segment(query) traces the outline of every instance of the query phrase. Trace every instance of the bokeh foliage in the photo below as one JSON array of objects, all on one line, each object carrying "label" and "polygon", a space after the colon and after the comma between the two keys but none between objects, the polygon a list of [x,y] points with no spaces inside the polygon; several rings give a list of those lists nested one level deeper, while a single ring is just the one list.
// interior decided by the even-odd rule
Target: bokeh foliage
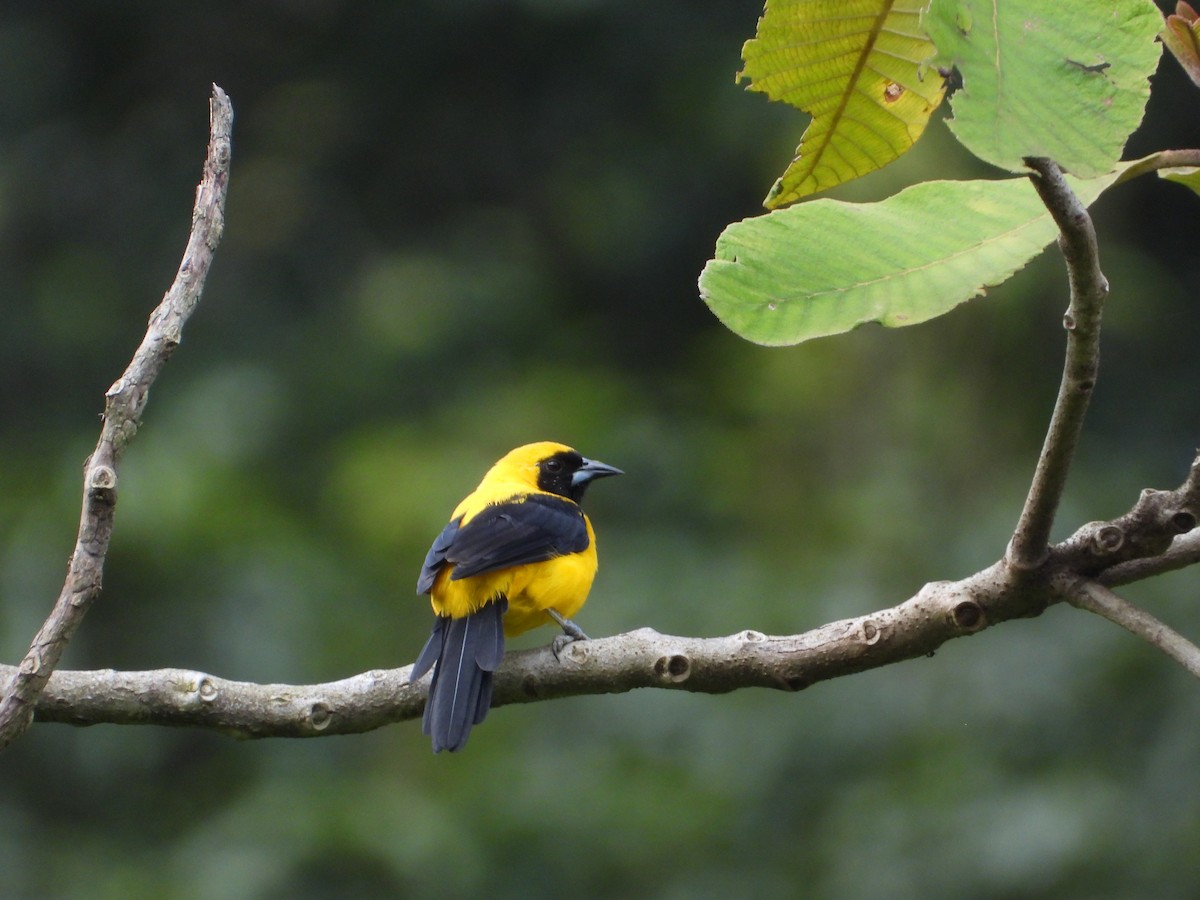
[{"label": "bokeh foliage", "polygon": [[[794,144],[794,117],[731,83],[760,4],[747,2],[419,2],[365,5],[314,3],[8,3],[0,14],[0,411],[0,658],[17,660],[59,587],[77,519],[80,463],[94,441],[103,392],[124,366],[178,261],[203,151],[209,83],[228,89],[237,114],[228,226],[203,302],[151,398],[143,430],[126,455],[105,592],[66,656],[69,668],[191,666],[232,678],[308,682],[411,661],[428,630],[428,607],[412,593],[419,561],[451,508],[496,456],[524,439],[563,439],[630,472],[588,498],[600,536],[601,574],[580,624],[600,635],[647,625],[673,633],[790,632],[900,601],[928,579],[963,576],[996,558],[1015,520],[1058,379],[1066,277],[1050,252],[986,298],[915,330],[868,329],[786,350],[757,349],[724,330],[696,297],[695,279],[725,224],[756,212],[762,186]],[[187,730],[37,726],[0,761],[0,892],[17,897],[531,896],[1001,896],[1192,895],[1200,886],[1191,855],[1200,837],[1200,693],[1185,673],[1106,623],[1057,609],[946,647],[934,658],[819,686],[798,696],[753,691],[718,697],[646,692],[497,709],[461,755],[433,757],[415,722],[352,738],[245,743]],[[1196,445],[1198,277],[1190,260],[1195,197],[1154,178],[1113,189],[1094,206],[1111,297],[1100,386],[1059,529],[1124,511],[1142,487],[1176,485]],[[981,170],[935,122],[915,153],[835,195],[878,200],[919,179],[979,177]],[[1130,155],[1200,144],[1193,85],[1164,64]],[[1196,636],[1195,572],[1128,590],[1182,630]]]}]

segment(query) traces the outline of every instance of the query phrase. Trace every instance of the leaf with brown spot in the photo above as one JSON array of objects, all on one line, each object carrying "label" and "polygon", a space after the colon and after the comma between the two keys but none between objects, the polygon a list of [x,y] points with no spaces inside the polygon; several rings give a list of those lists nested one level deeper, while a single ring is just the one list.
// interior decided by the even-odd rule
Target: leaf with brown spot
[{"label": "leaf with brown spot", "polygon": [[926,0],[768,0],[755,35],[743,48],[744,68],[738,78],[749,80],[749,87],[813,115],[790,166],[772,188],[763,205],[773,210],[880,168],[906,152],[922,133],[944,94],[944,77],[922,64],[935,52],[920,23],[920,10]]}]

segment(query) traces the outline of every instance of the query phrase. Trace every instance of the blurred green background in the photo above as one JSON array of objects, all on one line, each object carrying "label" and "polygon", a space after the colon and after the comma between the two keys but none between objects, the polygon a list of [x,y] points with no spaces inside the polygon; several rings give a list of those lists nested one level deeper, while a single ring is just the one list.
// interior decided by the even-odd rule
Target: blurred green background
[{"label": "blurred green background", "polygon": [[[791,156],[805,117],[735,86],[741,43],[753,34],[759,0],[493,0],[355,4],[325,0],[250,3],[9,3],[0,12],[0,659],[15,664],[58,592],[77,523],[81,464],[95,442],[104,391],[125,366],[179,261],[204,150],[210,83],[227,89],[237,112],[227,228],[202,302],[126,456],[105,590],[64,659],[64,668],[185,666],[244,681],[315,682],[411,662],[429,630],[429,606],[412,591],[428,541],[494,458],[525,440],[557,439],[628,471],[589,495],[603,567],[580,625],[596,636],[647,626],[678,634],[790,633],[899,602],[928,580],[962,577],[996,559],[1017,516],[1058,382],[1066,276],[1052,251],[1002,287],[928,325],[896,332],[872,328],[786,350],[757,349],[726,332],[699,301],[694,281],[725,224],[750,215]],[[0,758],[0,896],[18,898],[533,897],[1144,897],[1200,894],[1200,687],[1178,667],[1114,627],[1071,609],[950,643],[933,658],[817,686],[796,696],[756,690],[712,697],[654,690],[497,709],[462,754],[433,757],[415,722],[353,737],[244,743],[196,730],[38,725]],[[1193,455],[1200,418],[1195,196],[1145,178],[1115,190],[1094,207],[1110,282],[1102,378],[1056,536],[1127,509],[1143,486],[1176,487]],[[1200,144],[1200,95],[1166,59],[1131,154]],[[912,155],[837,196],[876,200],[920,178],[990,177],[936,123]],[[1193,638],[1200,636],[1196,570],[1126,590]]]}]

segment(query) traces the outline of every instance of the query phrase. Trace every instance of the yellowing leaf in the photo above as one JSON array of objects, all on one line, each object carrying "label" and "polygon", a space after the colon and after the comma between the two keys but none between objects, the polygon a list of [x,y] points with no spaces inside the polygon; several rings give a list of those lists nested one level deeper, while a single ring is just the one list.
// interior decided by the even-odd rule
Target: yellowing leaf
[{"label": "yellowing leaf", "polygon": [[877,169],[906,152],[922,133],[944,93],[944,80],[936,71],[921,66],[935,51],[920,25],[920,10],[926,0],[768,0],[754,39],[744,44],[742,79],[750,80],[749,88],[807,111],[814,117],[796,150],[796,157],[771,190],[763,205],[773,210]]}]

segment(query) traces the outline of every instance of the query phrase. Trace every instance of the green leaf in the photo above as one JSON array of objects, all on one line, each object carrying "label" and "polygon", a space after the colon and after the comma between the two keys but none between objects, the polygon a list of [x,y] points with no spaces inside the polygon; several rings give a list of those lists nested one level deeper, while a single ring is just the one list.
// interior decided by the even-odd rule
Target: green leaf
[{"label": "green leaf", "polygon": [[1148,77],[1154,72],[1161,51],[1156,39],[1163,20],[1152,0],[933,0],[922,21],[938,49],[938,64],[957,66],[964,85],[950,100],[955,117],[948,123],[961,143],[982,159],[1012,172],[1024,171],[1023,157],[1050,157],[1076,176],[1090,178],[1109,172],[1120,157],[1125,141],[1140,122],[1149,93]]},{"label": "green leaf", "polygon": [[919,11],[925,0],[768,0],[754,39],[744,44],[741,78],[750,80],[749,88],[810,113],[813,118],[796,151],[796,157],[763,202],[769,208],[777,208],[877,169],[906,152],[923,132],[931,114],[943,98],[944,80],[938,73],[921,65],[935,50],[920,26]]},{"label": "green leaf", "polygon": [[1187,2],[1178,2],[1175,13],[1167,16],[1160,37],[1163,43],[1174,56],[1194,83],[1200,87],[1200,17]]},{"label": "green leaf", "polygon": [[[1042,250],[1057,234],[1056,226],[1027,178],[993,181],[939,181],[919,184],[879,203],[857,204],[821,199],[729,225],[718,240],[714,259],[706,264],[699,281],[701,296],[721,321],[741,337],[765,345],[791,345],[817,337],[844,332],[871,321],[894,327],[917,324],[942,314],[1008,278]],[[1069,180],[1083,203],[1089,204],[1120,177],[1125,167],[1089,181]]]}]

